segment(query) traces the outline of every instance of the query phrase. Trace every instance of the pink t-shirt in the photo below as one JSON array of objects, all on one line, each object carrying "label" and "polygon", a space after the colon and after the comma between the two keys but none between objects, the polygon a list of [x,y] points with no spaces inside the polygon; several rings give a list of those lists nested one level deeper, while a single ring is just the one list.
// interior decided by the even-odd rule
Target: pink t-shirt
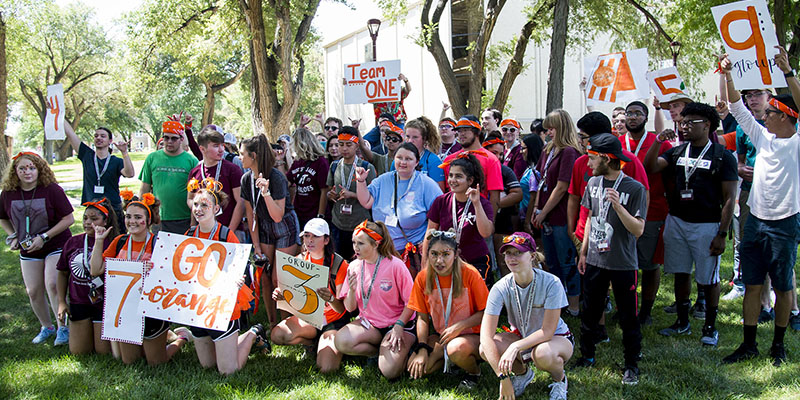
[{"label": "pink t-shirt", "polygon": [[[373,280],[375,266],[368,263],[365,265],[363,278],[361,274],[362,260],[354,260],[348,267],[348,274],[355,273],[357,280],[357,287],[356,298],[360,317],[365,319],[376,328],[385,328],[395,323],[402,313],[410,297],[413,285],[413,279],[405,264],[397,257],[382,259],[370,293],[370,284]],[[349,291],[349,286],[346,281],[339,294],[339,299],[344,299]],[[367,309],[363,306],[363,290],[370,294]]]}]

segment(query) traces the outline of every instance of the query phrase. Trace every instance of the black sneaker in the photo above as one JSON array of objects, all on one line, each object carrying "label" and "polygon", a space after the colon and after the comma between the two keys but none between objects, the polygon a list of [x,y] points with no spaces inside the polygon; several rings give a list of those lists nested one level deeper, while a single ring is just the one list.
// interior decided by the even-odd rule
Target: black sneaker
[{"label": "black sneaker", "polygon": [[574,362],[573,367],[592,367],[594,366],[596,362],[594,358],[588,358],[581,356]]},{"label": "black sneaker", "polygon": [[249,330],[253,332],[256,336],[253,348],[260,352],[264,354],[270,354],[272,350],[271,344],[268,339],[266,331],[262,324],[254,324]]},{"label": "black sneaker", "polygon": [[751,346],[743,343],[734,351],[735,352],[722,359],[723,363],[729,364],[751,359],[758,356],[759,352],[757,346]]},{"label": "black sneaker", "polygon": [[768,311],[766,309],[762,308],[758,318],[758,324],[760,324],[768,322],[773,321],[775,317],[775,314],[774,309],[772,309]]},{"label": "black sneaker", "polygon": [[780,367],[782,363],[786,360],[786,354],[785,349],[783,343],[774,343],[770,350],[770,356],[773,360],[773,366]]},{"label": "black sneaker", "polygon": [[625,367],[623,374],[622,383],[625,385],[637,385],[639,381],[639,372],[638,368],[634,367]]},{"label": "black sneaker", "polygon": [[467,391],[472,391],[477,387],[480,376],[480,374],[478,375],[467,374],[461,381],[458,388]]},{"label": "black sneaker", "polygon": [[664,312],[668,314],[673,314],[677,313],[677,309],[676,302],[673,302],[672,304],[663,308]]},{"label": "black sneaker", "polygon": [[595,336],[595,345],[602,343],[610,343],[610,339],[605,331]]},{"label": "black sneaker", "polygon": [[681,326],[677,320],[674,324],[669,327],[660,330],[659,333],[664,336],[685,335],[691,335],[691,327],[688,322],[685,326]]}]

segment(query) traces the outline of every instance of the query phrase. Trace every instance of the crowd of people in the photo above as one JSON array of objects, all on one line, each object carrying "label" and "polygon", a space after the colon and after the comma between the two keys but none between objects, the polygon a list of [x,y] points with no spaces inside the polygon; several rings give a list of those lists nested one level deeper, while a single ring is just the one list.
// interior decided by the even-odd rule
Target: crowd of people
[{"label": "crowd of people", "polygon": [[[713,107],[677,93],[668,101],[654,101],[656,132],[646,131],[652,107],[636,100],[608,115],[591,110],[577,120],[560,108],[533,122],[526,136],[520,123],[494,109],[450,119],[446,103],[437,125],[426,116],[408,120],[402,102],[376,105],[376,128],[362,136],[357,119],[346,125],[336,117],[301,117],[299,127],[273,144],[263,134],[240,141],[214,124],[193,132],[191,115],[172,115],[163,123],[160,149],[148,155],[139,172],[140,193],[120,189],[120,178],[135,176],[125,141],[114,144],[121,158],[111,153],[112,131],[98,127],[92,149],[66,124],[67,136],[83,165],[83,234],[72,236],[73,208],[46,161],[32,151],[16,154],[2,182],[0,221],[11,250],[18,250],[24,283],[41,329],[33,344],[55,336],[55,345],[68,344],[71,353],[109,353],[129,364],[143,357],[150,365],[165,363],[188,342],[193,342],[200,364],[226,375],[243,368],[254,348],[268,353],[272,345],[302,345],[323,374],[339,370],[344,355],[369,358],[389,380],[407,374],[413,379],[458,368],[464,371],[463,388],[474,388],[481,377],[481,361],[489,364],[503,400],[520,396],[538,369],[551,374],[550,398],[566,399],[568,385],[564,367],[573,356],[576,339],[565,320],[579,328],[577,367],[593,367],[598,344],[608,341],[604,315],[616,307],[624,351],[623,384],[638,384],[643,326],[649,326],[662,272],[674,275],[674,302],[663,311],[677,314],[675,323],[658,331],[664,336],[691,335],[691,316],[701,320],[701,345],[716,347],[720,339],[716,324],[721,289],[720,256],[733,238],[734,274],[725,301],[743,297],[743,344],[721,361],[731,363],[758,356],[756,325],[774,319],[774,338],[768,354],[777,367],[787,358],[783,339],[788,326],[800,331],[794,268],[800,233],[800,140],[797,121],[800,86],[782,48],[775,64],[785,73],[791,94],[775,94],[769,89],[737,91],[732,84],[730,60],[721,57],[721,101]],[[142,346],[102,340],[105,259],[149,260],[159,230],[225,242],[253,244],[249,273],[238,280],[237,303],[226,331],[176,326],[146,317]],[[276,310],[276,302],[284,300],[274,268],[277,250],[329,268],[328,285],[315,291],[325,304],[325,325],[320,329],[302,319]],[[254,324],[253,304],[262,303],[268,319]],[[319,123],[321,133],[312,133],[311,122]],[[696,302],[690,302],[692,286],[697,286]],[[671,125],[660,110],[669,110]],[[404,94],[411,90],[404,75]]]}]

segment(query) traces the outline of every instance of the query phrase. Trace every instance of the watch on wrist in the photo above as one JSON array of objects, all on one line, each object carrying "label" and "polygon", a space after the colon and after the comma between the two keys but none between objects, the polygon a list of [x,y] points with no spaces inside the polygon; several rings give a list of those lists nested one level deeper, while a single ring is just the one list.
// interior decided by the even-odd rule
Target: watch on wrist
[{"label": "watch on wrist", "polygon": [[717,232],[717,236],[722,237],[728,236],[727,235],[727,231],[720,230]]},{"label": "watch on wrist", "polygon": [[787,79],[788,78],[796,76],[796,71],[797,70],[793,69],[791,71],[784,73],[784,75]]},{"label": "watch on wrist", "polygon": [[44,243],[48,242],[50,238],[49,237],[46,232],[44,233],[42,233],[39,235],[42,239]]},{"label": "watch on wrist", "polygon": [[322,214],[318,214],[317,213],[316,218],[319,218],[324,219],[324,215]]}]

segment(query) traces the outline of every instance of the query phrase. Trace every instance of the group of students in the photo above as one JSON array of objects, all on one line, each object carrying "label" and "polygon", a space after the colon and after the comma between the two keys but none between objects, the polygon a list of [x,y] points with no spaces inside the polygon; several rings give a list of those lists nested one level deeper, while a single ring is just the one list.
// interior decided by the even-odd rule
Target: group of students
[{"label": "group of students", "polygon": [[[733,222],[738,175],[736,159],[716,133],[728,104],[713,107],[679,95],[655,107],[669,109],[675,129],[668,129],[657,111],[658,134],[646,132],[649,106],[635,100],[612,118],[593,110],[574,123],[567,111],[555,110],[531,125],[531,134],[521,138],[521,124],[491,109],[455,120],[442,113],[438,126],[425,116],[406,121],[405,112],[376,113],[377,130],[362,138],[357,120],[345,127],[338,118],[315,117],[324,131],[316,136],[306,127],[312,120],[303,116],[299,128],[272,146],[263,134],[242,141],[239,155],[236,140],[213,124],[202,128],[195,139],[191,116],[172,116],[163,125],[163,148],[147,156],[140,174],[140,196],[119,188],[119,176],[134,176],[124,141],[116,145],[123,159],[110,155],[111,131],[102,127],[95,132],[94,151],[67,126],[67,134],[84,167],[84,233],[71,237],[72,207],[44,159],[29,151],[16,155],[2,185],[0,221],[11,249],[20,250],[21,269],[32,307],[42,326],[34,344],[56,335],[55,345],[68,343],[72,353],[111,353],[127,364],[143,357],[152,365],[165,362],[191,340],[201,364],[229,375],[244,366],[253,347],[268,350],[272,344],[305,346],[322,372],[337,371],[344,355],[374,357],[382,374],[391,380],[407,372],[414,378],[456,366],[466,372],[462,386],[474,388],[480,375],[479,361],[485,360],[499,379],[501,399],[519,397],[537,368],[551,373],[550,398],[566,398],[567,380],[563,367],[573,354],[574,338],[562,315],[581,318],[578,366],[594,366],[597,344],[608,340],[604,315],[613,289],[624,349],[623,384],[637,384],[642,344],[641,326],[652,324],[651,312],[660,282],[660,265],[675,277],[675,324],[658,332],[666,336],[691,334],[689,314],[703,312],[702,344],[716,346],[720,337],[715,326],[720,292],[720,258]],[[738,277],[744,284],[744,342],[725,362],[756,357],[755,327],[766,276],[775,291],[775,336],[770,354],[777,366],[784,360],[783,335],[790,320],[797,318],[793,268],[800,231],[800,135],[796,135],[800,87],[782,50],[775,61],[786,74],[792,95],[781,95],[764,102],[764,128],[755,119],[733,87],[727,57],[721,61],[732,118],[757,152],[750,173],[749,217],[740,229]],[[148,261],[158,230],[223,241],[253,243],[253,275],[240,278],[237,305],[225,332],[194,327],[171,330],[166,322],[147,317],[142,346],[101,341],[104,261],[112,258]],[[277,250],[329,268],[328,286],[315,291],[325,303],[325,325],[321,330],[295,316],[282,319],[274,304],[283,299],[273,267]],[[266,308],[268,326],[248,325],[253,302],[261,300]],[[692,271],[705,304],[689,309]],[[639,269],[642,275],[642,302],[638,303]],[[510,325],[497,333],[503,314]],[[57,321],[54,327],[45,292]]]}]

